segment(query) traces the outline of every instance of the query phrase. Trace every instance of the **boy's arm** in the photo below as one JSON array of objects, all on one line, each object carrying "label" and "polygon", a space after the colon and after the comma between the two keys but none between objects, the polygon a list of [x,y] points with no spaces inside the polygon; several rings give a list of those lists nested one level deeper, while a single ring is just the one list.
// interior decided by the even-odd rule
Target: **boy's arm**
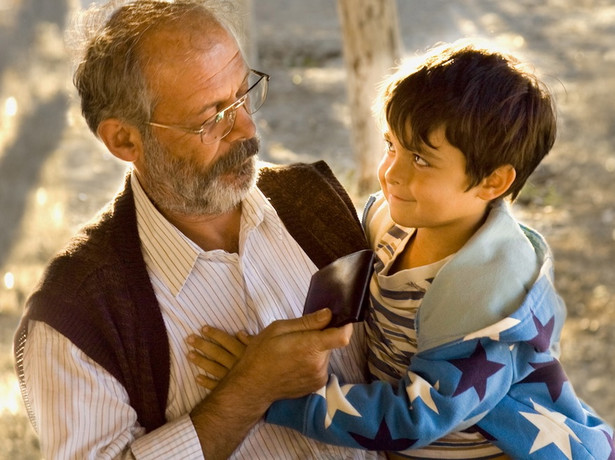
[{"label": "boy's arm", "polygon": [[305,435],[327,443],[365,449],[398,451],[425,446],[450,432],[462,430],[473,425],[505,396],[509,389],[513,378],[512,357],[507,345],[498,342],[473,340],[439,352],[429,352],[415,355],[406,375],[398,383],[396,391],[391,384],[381,381],[359,385],[341,385],[335,376],[331,376],[327,386],[315,393],[300,399],[279,401],[272,405],[266,416],[266,421],[296,429]]}]

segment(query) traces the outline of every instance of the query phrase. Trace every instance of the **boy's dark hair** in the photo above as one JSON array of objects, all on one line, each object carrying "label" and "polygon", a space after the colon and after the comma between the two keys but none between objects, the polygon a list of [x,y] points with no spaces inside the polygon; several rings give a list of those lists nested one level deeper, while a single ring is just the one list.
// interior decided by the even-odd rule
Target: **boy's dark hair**
[{"label": "boy's dark hair", "polygon": [[500,166],[510,164],[516,169],[516,179],[503,196],[510,195],[512,200],[516,198],[530,175],[553,146],[556,134],[556,115],[549,92],[535,76],[522,69],[518,60],[514,57],[465,44],[447,46],[425,61],[410,74],[401,69],[391,79],[383,92],[381,112],[393,133],[404,147],[412,151],[420,152],[424,145],[431,146],[429,136],[435,130],[444,125],[447,142],[463,152],[467,160],[466,171],[470,181],[470,189]]}]

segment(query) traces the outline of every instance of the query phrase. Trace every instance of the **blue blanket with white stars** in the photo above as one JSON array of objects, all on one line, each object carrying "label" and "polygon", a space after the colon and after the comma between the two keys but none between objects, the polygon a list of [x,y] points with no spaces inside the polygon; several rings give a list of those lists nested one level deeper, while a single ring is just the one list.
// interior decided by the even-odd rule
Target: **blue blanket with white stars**
[{"label": "blue blanket with white stars", "polygon": [[[449,433],[474,428],[513,458],[536,459],[615,459],[613,431],[595,412],[578,398],[557,357],[557,346],[565,309],[553,286],[551,254],[541,235],[516,223],[512,235],[501,235],[511,219],[508,209],[503,208],[490,217],[481,232],[458,253],[436,277],[441,289],[451,292],[425,297],[417,319],[419,348],[405,374],[396,385],[378,381],[367,384],[344,384],[331,374],[328,384],[317,392],[299,399],[279,401],[272,405],[266,416],[268,422],[290,427],[323,442],[364,449],[403,452],[427,445]],[[472,280],[471,270],[464,280],[463,270],[467,263],[489,265],[483,258],[510,266],[506,253],[515,258],[519,245],[531,245],[539,263],[538,274],[513,312],[474,331],[464,330],[464,312],[482,313],[476,303],[465,305],[459,290],[486,289],[494,280]],[[508,283],[509,279],[496,269],[491,273]],[[438,321],[445,310],[450,315],[447,321]],[[435,281],[428,294],[436,288]]]}]

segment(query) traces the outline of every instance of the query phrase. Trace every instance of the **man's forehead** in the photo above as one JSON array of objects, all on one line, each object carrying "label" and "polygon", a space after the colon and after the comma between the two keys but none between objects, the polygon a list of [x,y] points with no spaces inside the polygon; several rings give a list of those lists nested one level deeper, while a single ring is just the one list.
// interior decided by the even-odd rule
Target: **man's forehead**
[{"label": "man's forehead", "polygon": [[[139,52],[141,61],[145,72],[149,77],[156,76],[157,80],[168,78],[175,79],[197,67],[202,78],[206,76],[201,72],[211,67],[212,71],[227,59],[223,55],[236,52],[239,48],[233,37],[225,28],[215,21],[206,21],[202,28],[194,25],[194,20],[190,20],[192,24],[185,27],[173,24],[153,30],[141,44]],[[209,60],[211,65],[202,65]],[[171,71],[171,75],[163,75]]]},{"label": "man's forehead", "polygon": [[212,46],[222,40],[226,39],[229,33],[213,16],[202,13],[188,17],[183,20],[176,19],[174,20],[167,19],[160,22],[150,28],[143,38],[142,47],[149,52],[155,52],[161,50],[165,51],[174,49],[178,51],[184,50],[189,51],[197,47]]},{"label": "man's forehead", "polygon": [[[234,39],[227,34],[225,39],[211,41],[199,37],[187,44],[163,43],[147,57],[148,62],[144,67],[145,77],[151,90],[157,97],[159,109],[166,107],[177,113],[182,112],[186,116],[197,116],[213,107],[226,103],[235,96],[241,82],[245,79],[249,69]],[[182,107],[177,106],[178,101]]]}]

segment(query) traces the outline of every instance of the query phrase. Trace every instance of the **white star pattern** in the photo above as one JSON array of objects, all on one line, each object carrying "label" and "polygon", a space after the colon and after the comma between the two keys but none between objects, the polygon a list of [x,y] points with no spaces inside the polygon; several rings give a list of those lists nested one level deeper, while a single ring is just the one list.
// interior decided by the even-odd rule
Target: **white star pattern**
[{"label": "white star pattern", "polygon": [[521,322],[520,320],[514,318],[508,317],[498,322],[480,330],[470,334],[464,337],[464,341],[473,340],[471,339],[487,337],[495,341],[499,341],[500,335],[503,332],[515,326]]},{"label": "white star pattern", "polygon": [[[412,383],[406,387],[406,391],[410,400],[411,405],[419,397],[424,403],[428,407],[436,413],[439,414],[438,409],[432,398],[430,390],[431,386],[428,382],[415,373],[408,371],[408,375]],[[439,381],[435,384],[438,385]]]},{"label": "white star pattern", "polygon": [[550,411],[544,407],[532,401],[534,408],[539,414],[533,413],[520,412],[520,414],[537,427],[539,431],[530,450],[530,454],[548,445],[553,443],[568,459],[572,460],[570,440],[571,435],[576,441],[581,442],[574,432],[565,424],[566,416],[560,413]]},{"label": "white star pattern", "polygon": [[328,385],[315,392],[324,398],[327,404],[327,414],[325,418],[325,428],[327,428],[331,425],[333,417],[338,410],[353,416],[361,417],[361,415],[350,403],[346,398],[347,393],[351,389],[353,385],[345,385],[340,387],[338,379],[335,375],[331,375]]}]

